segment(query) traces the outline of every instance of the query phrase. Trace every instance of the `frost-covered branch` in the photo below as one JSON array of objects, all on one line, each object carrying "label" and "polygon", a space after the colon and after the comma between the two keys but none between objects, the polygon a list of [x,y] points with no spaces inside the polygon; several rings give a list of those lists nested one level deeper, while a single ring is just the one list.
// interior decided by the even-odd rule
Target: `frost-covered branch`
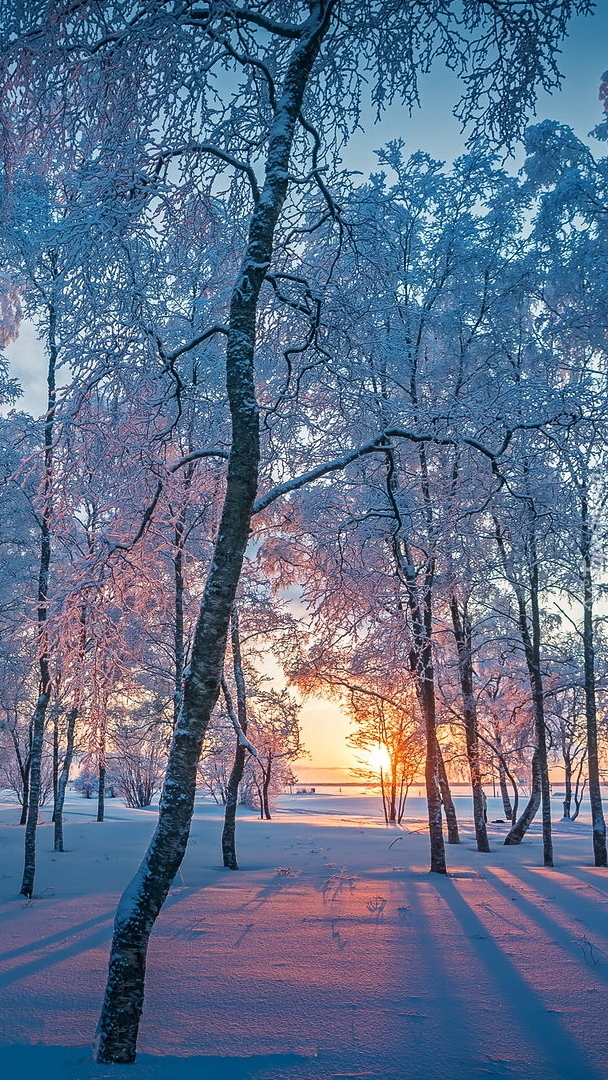
[{"label": "frost-covered branch", "polygon": [[260,191],[255,172],[252,166],[212,143],[200,142],[192,142],[163,152],[155,158],[157,165],[187,154],[207,154],[216,157],[236,170],[241,172],[248,178],[254,203],[258,203],[260,196]]},{"label": "frost-covered branch", "polygon": [[[143,513],[140,525],[133,537],[126,543],[117,542],[110,545],[108,551],[110,555],[117,551],[129,551],[137,544],[144,534],[150,522],[164,488],[164,482],[161,477],[158,482],[153,496]],[[167,470],[169,474],[174,474],[189,463],[208,457],[218,457],[226,460],[229,456],[227,452],[219,449],[210,449],[195,451],[181,458]]]},{"label": "frost-covered branch", "polygon": [[226,681],[225,676],[222,675],[221,682],[222,691],[225,699],[227,713],[237,735],[239,745],[245,747],[254,757],[258,758],[258,751],[254,745],[248,740],[239,722],[234,706],[233,699]]},{"label": "frost-covered branch", "polygon": [[205,341],[218,334],[222,334],[226,336],[228,333],[228,328],[221,325],[216,325],[205,331],[201,334],[190,340],[189,342],[163,357],[166,364],[170,364],[186,353],[196,348]]},{"label": "frost-covered branch", "polygon": [[247,10],[233,6],[232,12],[236,18],[257,25],[271,33],[287,39],[297,40],[301,37],[304,26],[304,24],[297,27],[291,27],[273,20],[269,18],[259,11]]},{"label": "frost-covered branch", "polygon": [[259,497],[254,504],[253,513],[259,513],[279,498],[318,480],[331,473],[343,470],[355,460],[374,453],[386,453],[394,450],[395,446],[388,443],[387,439],[401,439],[417,444],[434,444],[440,446],[468,446],[477,451],[490,461],[494,472],[502,479],[498,466],[500,458],[504,455],[516,433],[520,431],[542,430],[548,423],[554,422],[571,424],[576,422],[577,416],[561,413],[551,419],[519,424],[507,429],[499,447],[493,450],[479,440],[468,436],[442,436],[436,433],[419,432],[399,427],[389,427],[374,439],[333,460],[327,461],[300,475],[275,486],[264,495]]}]

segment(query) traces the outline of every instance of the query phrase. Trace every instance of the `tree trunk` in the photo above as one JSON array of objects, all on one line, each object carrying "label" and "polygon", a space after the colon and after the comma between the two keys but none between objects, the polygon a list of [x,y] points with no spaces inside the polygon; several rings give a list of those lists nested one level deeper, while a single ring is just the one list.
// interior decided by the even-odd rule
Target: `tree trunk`
[{"label": "tree trunk", "polygon": [[[502,745],[502,741],[499,733],[496,733],[494,744],[493,744],[484,739],[493,750],[497,757],[499,774],[499,781],[504,812],[513,825],[516,823],[519,804],[519,796],[517,780],[508,767],[506,759],[501,749]],[[513,802],[512,804],[507,787],[507,779],[511,783],[513,794]]]},{"label": "tree trunk", "polygon": [[385,824],[395,824],[397,821],[397,769],[396,760],[391,763],[391,769],[389,777],[385,774],[384,769],[380,766],[380,783]]},{"label": "tree trunk", "polygon": [[541,801],[541,784],[538,747],[534,752],[532,759],[532,774],[530,798],[519,819],[512,827],[504,841],[507,846],[515,845],[520,843],[538,811]]},{"label": "tree trunk", "polygon": [[47,626],[49,582],[50,574],[53,470],[53,432],[56,404],[55,376],[58,353],[56,338],[56,311],[54,305],[49,305],[49,359],[47,373],[47,409],[44,426],[44,462],[42,510],[40,520],[40,552],[37,597],[37,638],[40,681],[39,695],[33,718],[30,761],[28,806],[25,839],[24,869],[20,893],[28,897],[32,896],[35,878],[36,858],[36,840],[41,784],[41,770],[45,719],[51,693],[51,683]]},{"label": "tree trunk", "polygon": [[397,820],[397,790],[398,786],[397,781],[397,766],[396,755],[393,753],[391,761],[390,782],[389,824],[395,824]]},{"label": "tree trunk", "polygon": [[409,791],[410,784],[405,782],[405,779],[402,773],[402,778],[399,789],[398,800],[397,823],[401,824]]},{"label": "tree trunk", "polygon": [[[239,786],[243,776],[247,750],[238,738],[234,759],[226,790],[225,813],[222,840],[223,865],[232,870],[239,870],[236,851],[236,816]],[[237,703],[237,717],[240,728],[246,734],[248,721],[246,703],[246,694],[241,653],[237,606],[234,604],[231,616],[231,640]]]},{"label": "tree trunk", "polygon": [[460,684],[463,704],[463,714],[466,746],[471,780],[475,832],[478,851],[486,853],[491,852],[487,834],[484,795],[482,786],[476,704],[473,689],[472,638],[471,625],[465,603],[461,617],[456,596],[451,601],[452,622],[457,649]]},{"label": "tree trunk", "polygon": [[460,844],[459,830],[456,812],[452,797],[442,752],[438,743],[438,779],[442,803],[445,816],[448,833],[448,844]]},{"label": "tree trunk", "polygon": [[174,665],[173,728],[177,723],[182,703],[183,691],[183,683],[186,653],[184,622],[184,596],[185,586],[183,568],[183,558],[186,540],[186,502],[194,471],[193,463],[186,468],[184,476],[184,500],[175,525],[174,538],[174,557],[173,561],[174,575],[175,618],[174,625]]},{"label": "tree trunk", "polygon": [[263,812],[261,816],[267,820],[271,820],[271,815],[269,803],[269,791],[272,773],[272,755],[269,753],[267,764],[263,772],[263,780],[261,792],[262,796],[262,808]]},{"label": "tree trunk", "polygon": [[315,5],[291,56],[277,104],[269,141],[264,186],[251,218],[248,245],[230,303],[229,328],[226,351],[226,380],[232,423],[232,435],[223,508],[209,572],[194,633],[190,669],[184,683],[182,707],[172,741],[156,831],[137,874],[123,894],[116,914],[105,997],[99,1024],[98,1062],[104,1063],[127,1063],[135,1060],[137,1036],[144,997],[145,966],[149,936],[184,855],[188,839],[196,787],[196,771],[202,743],[219,691],[229,622],[249,534],[251,514],[257,488],[259,449],[259,423],[253,369],[257,305],[260,287],[270,264],[275,227],[287,192],[290,151],[308,77],[327,28],[333,4]]},{"label": "tree trunk", "polygon": [[582,801],[583,800],[586,784],[586,780],[584,780],[580,788],[577,780],[577,783],[574,794],[574,813],[572,813],[571,820],[574,821],[578,818]]},{"label": "tree trunk", "polygon": [[507,775],[504,763],[499,757],[498,765],[499,786],[505,817],[512,822],[514,821],[514,809],[510,799],[507,784]]},{"label": "tree trunk", "polygon": [[604,867],[608,865],[605,822],[602,803],[598,748],[594,634],[593,621],[593,589],[591,559],[591,529],[588,517],[587,501],[585,497],[582,501],[582,540],[581,544],[583,559],[583,598],[584,614],[583,637],[586,721],[587,733],[587,754],[590,804],[591,808],[594,861],[595,865]]},{"label": "tree trunk", "polygon": [[[403,522],[397,498],[398,486],[395,477],[395,464],[393,451],[387,447],[387,462],[386,491],[395,522],[392,540],[392,549],[396,574],[400,583],[405,586],[412,625],[413,646],[410,651],[410,668],[415,681],[416,692],[424,723],[426,752],[425,777],[430,847],[430,871],[440,873],[447,873],[441,809],[443,797],[440,788],[442,772],[447,784],[436,729],[436,710],[432,632],[432,591],[435,568],[434,558],[429,558],[423,572],[421,585],[408,542],[403,530]],[[419,451],[422,479],[422,486],[427,524],[432,526],[432,508],[428,486],[428,472],[425,451],[423,445]],[[412,366],[410,389],[412,401],[417,402],[415,365]]]},{"label": "tree trunk", "polygon": [[58,797],[59,771],[59,719],[56,710],[53,719],[53,740],[52,763],[53,804],[53,811],[52,820],[54,823]]},{"label": "tree trunk", "polygon": [[513,795],[513,799],[511,821],[512,825],[516,823],[519,805],[519,791],[516,779],[512,779]]},{"label": "tree trunk", "polygon": [[572,761],[570,755],[564,751],[565,790],[565,794],[563,802],[563,820],[570,820],[571,816],[572,796]]},{"label": "tree trunk", "polygon": [[383,768],[380,766],[380,783],[384,819],[387,826],[389,822],[388,795],[387,794]]},{"label": "tree trunk", "polygon": [[31,761],[32,731],[32,722],[30,722],[28,733],[28,751],[25,762],[21,763],[21,758],[18,743],[14,740],[15,747],[22,781],[22,799],[20,821],[20,826],[26,825],[28,812],[29,794],[29,781]]},{"label": "tree trunk", "polygon": [[505,844],[516,844],[520,842],[531,823],[538,809],[537,794],[542,804],[543,860],[545,866],[553,867],[553,856],[550,793],[544,710],[544,692],[541,669],[541,632],[540,623],[538,557],[536,547],[534,520],[535,510],[530,499],[527,543],[529,554],[529,588],[531,612],[531,628],[528,621],[525,594],[521,584],[513,580],[507,569],[507,559],[500,526],[496,522],[496,536],[506,574],[511,582],[516,598],[518,609],[518,623],[525,656],[532,696],[536,746],[532,762],[532,787],[530,799],[518,822],[513,826],[505,840]]},{"label": "tree trunk", "polygon": [[98,766],[98,790],[97,813],[96,818],[97,822],[103,822],[105,815],[105,783],[106,773],[105,756],[100,759]]},{"label": "tree trunk", "polygon": [[233,870],[239,870],[236,850],[236,812],[238,804],[238,789],[243,776],[247,751],[245,747],[237,740],[233,763],[226,790],[225,812],[222,838],[223,867]]},{"label": "tree trunk", "polygon": [[[174,559],[175,602],[174,649],[175,670],[174,675],[173,716],[173,727],[175,728],[179,718],[181,708],[183,692],[183,677],[185,661],[184,623],[183,600],[184,589],[183,568],[183,551],[178,546]],[[176,529],[176,544],[180,537],[177,527]]]},{"label": "tree trunk", "polygon": [[535,548],[533,548],[533,562],[531,582],[532,631],[530,675],[533,689],[535,723],[539,760],[543,841],[543,865],[553,867],[553,853],[550,790],[546,737],[546,726],[544,716],[544,692],[540,664],[540,617],[538,591],[538,565]]},{"label": "tree trunk", "polygon": [[[445,775],[436,729],[436,708],[432,640],[431,590],[432,570],[428,571],[424,594],[424,607],[420,605],[415,572],[407,551],[403,559],[397,534],[393,540],[393,549],[397,568],[407,587],[408,604],[412,621],[414,645],[410,653],[410,667],[415,679],[416,691],[424,722],[426,751],[425,777],[430,847],[430,871],[443,874],[447,873],[442,821],[442,794],[440,788],[440,777]],[[387,485],[389,494],[395,500],[390,481]]]},{"label": "tree trunk", "polygon": [[64,852],[63,835],[63,810],[67,785],[74,752],[74,738],[76,721],[78,714],[78,707],[69,710],[66,727],[66,747],[62,766],[57,785],[57,792],[55,801],[53,818],[54,824],[54,850],[58,852]]},{"label": "tree trunk", "polygon": [[440,753],[436,730],[434,685],[431,681],[423,681],[420,696],[425,726],[426,746],[425,776],[430,845],[430,868],[432,872],[445,874],[447,872],[442,821],[442,801],[439,783],[440,765]]},{"label": "tree trunk", "polygon": [[[76,702],[68,713],[66,727],[66,747],[60,775],[58,779],[53,818],[54,824],[54,851],[64,852],[63,839],[63,811],[66,791],[74,753],[74,748],[76,721],[79,715],[82,698],[82,681],[79,677],[79,689],[76,695]],[[85,657],[87,630],[86,632],[86,605],[82,604],[80,616],[79,644],[77,662],[81,666]]]},{"label": "tree trunk", "polygon": [[20,893],[26,897],[31,898],[34,886],[36,863],[36,836],[40,798],[41,776],[41,762],[45,719],[49,698],[48,694],[40,692],[33,720],[33,732],[30,777],[29,794],[25,835],[24,869]]},{"label": "tree trunk", "polygon": [[106,763],[107,723],[107,713],[108,695],[104,692],[102,700],[102,707],[100,711],[99,740],[97,749],[98,755],[98,779],[97,822],[103,822],[105,814],[105,780],[107,768]]}]

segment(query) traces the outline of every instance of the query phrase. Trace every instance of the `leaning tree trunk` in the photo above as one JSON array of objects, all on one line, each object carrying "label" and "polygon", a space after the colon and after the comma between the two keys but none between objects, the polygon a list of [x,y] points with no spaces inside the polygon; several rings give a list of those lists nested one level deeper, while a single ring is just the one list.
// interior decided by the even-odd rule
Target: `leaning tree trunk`
[{"label": "leaning tree trunk", "polygon": [[438,779],[443,809],[445,815],[448,834],[448,844],[460,844],[458,821],[445,766],[441,747],[438,743]]},{"label": "leaning tree trunk", "polygon": [[507,819],[513,821],[514,819],[514,808],[511,801],[507,785],[507,775],[504,763],[499,757],[498,764],[499,787],[503,806],[503,810]]},{"label": "leaning tree trunk", "polygon": [[[225,812],[222,839],[223,866],[232,870],[239,870],[236,852],[236,816],[239,786],[243,776],[247,750],[238,737],[234,759],[226,790]],[[245,736],[247,730],[248,719],[247,714],[245,681],[243,672],[237,609],[235,604],[231,614],[231,640],[237,704],[237,718],[239,727]]]},{"label": "leaning tree trunk", "polygon": [[[502,751],[502,740],[499,732],[495,731],[494,740],[490,741],[478,731],[478,738],[486,744],[497,757],[499,774],[499,783],[505,816],[514,824],[516,823],[519,799],[517,779],[509,769],[506,758]],[[511,784],[513,792],[513,804],[511,800],[507,787],[507,778]]]},{"label": "leaning tree trunk", "polygon": [[476,704],[473,687],[472,638],[471,624],[465,604],[461,617],[456,596],[451,601],[452,622],[457,649],[458,666],[462,698],[466,748],[470,771],[477,850],[486,853],[491,852],[487,832],[481,773]]},{"label": "leaning tree trunk", "polygon": [[532,771],[530,797],[520,817],[510,830],[505,839],[504,844],[510,846],[520,843],[535,817],[541,804],[541,785],[539,759],[538,749],[536,747],[532,759]]},{"label": "leaning tree trunk", "polygon": [[38,661],[40,676],[39,693],[32,723],[28,803],[25,837],[24,869],[20,893],[28,898],[32,896],[35,878],[36,860],[36,837],[40,799],[42,758],[45,720],[51,693],[51,680],[47,621],[51,552],[52,495],[53,479],[53,434],[56,403],[56,386],[55,377],[58,354],[56,335],[57,324],[55,307],[52,303],[49,307],[49,359],[47,373],[47,408],[44,427],[44,466],[42,500],[42,510],[40,518],[40,550],[37,597],[37,627]]},{"label": "leaning tree trunk", "polygon": [[184,608],[183,604],[184,592],[183,559],[183,524],[180,518],[176,526],[175,535],[176,548],[174,558],[175,608],[174,643],[174,665],[173,725],[174,729],[179,719],[183,695],[183,682],[185,663]]},{"label": "leaning tree trunk", "polygon": [[591,528],[588,516],[587,501],[585,497],[582,501],[582,540],[581,544],[583,559],[584,618],[583,635],[586,723],[587,731],[587,754],[590,804],[591,808],[594,861],[595,865],[604,867],[608,865],[605,822],[602,803],[598,748],[593,611],[593,589],[591,559]]},{"label": "leaning tree trunk", "polygon": [[275,228],[287,193],[290,152],[306,84],[327,27],[332,2],[315,7],[290,57],[270,134],[264,186],[252,214],[247,248],[231,299],[226,354],[226,381],[232,424],[232,435],[223,508],[194,635],[189,670],[185,679],[181,712],[173,736],[155,833],[139,870],[121,898],[115,920],[106,990],[99,1026],[98,1062],[125,1063],[134,1061],[140,1017],[143,1006],[146,957],[150,933],[186,851],[194,805],[197,766],[206,729],[219,692],[229,623],[249,534],[252,509],[257,487],[259,452],[259,422],[254,380],[255,328],[259,291],[270,264]]}]

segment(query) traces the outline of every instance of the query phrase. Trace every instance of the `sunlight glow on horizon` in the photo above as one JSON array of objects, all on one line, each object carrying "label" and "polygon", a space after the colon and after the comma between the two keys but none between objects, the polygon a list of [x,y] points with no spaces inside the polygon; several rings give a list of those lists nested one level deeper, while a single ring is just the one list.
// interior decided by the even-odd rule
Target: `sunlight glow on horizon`
[{"label": "sunlight glow on horizon", "polygon": [[390,771],[391,765],[390,756],[387,748],[384,743],[380,743],[364,752],[365,756],[362,760],[362,764],[364,768],[368,768],[380,777],[380,774],[387,775]]}]

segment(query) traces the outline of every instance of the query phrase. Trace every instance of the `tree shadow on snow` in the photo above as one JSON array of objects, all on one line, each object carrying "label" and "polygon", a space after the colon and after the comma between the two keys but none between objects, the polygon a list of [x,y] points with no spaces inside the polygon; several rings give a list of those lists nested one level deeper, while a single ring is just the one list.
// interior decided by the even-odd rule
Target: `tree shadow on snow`
[{"label": "tree shadow on snow", "polygon": [[[481,964],[486,968],[488,984],[494,978],[501,987],[510,989],[521,1025],[531,1039],[548,1058],[548,1075],[554,1080],[604,1080],[602,1076],[587,1058],[584,1031],[574,1038],[553,1012],[548,1011],[536,988],[530,984],[501,945],[488,931],[474,910],[458,890],[457,881],[450,880],[451,876],[433,878],[432,885],[444,899]],[[539,927],[549,932],[551,940],[560,930],[553,922],[527,902],[529,913]],[[559,944],[576,945],[567,940],[567,934]],[[522,907],[522,897],[518,896],[518,907]]]},{"label": "tree shadow on snow", "polygon": [[47,1080],[137,1080],[280,1080],[297,1077],[306,1080],[319,1076],[318,1065],[314,1060],[314,1052],[256,1055],[246,1057],[204,1056],[182,1057],[139,1054],[134,1065],[100,1065],[95,1062],[89,1047],[72,1047],[10,1044],[0,1046],[4,1076],[31,1080],[42,1076]]}]

